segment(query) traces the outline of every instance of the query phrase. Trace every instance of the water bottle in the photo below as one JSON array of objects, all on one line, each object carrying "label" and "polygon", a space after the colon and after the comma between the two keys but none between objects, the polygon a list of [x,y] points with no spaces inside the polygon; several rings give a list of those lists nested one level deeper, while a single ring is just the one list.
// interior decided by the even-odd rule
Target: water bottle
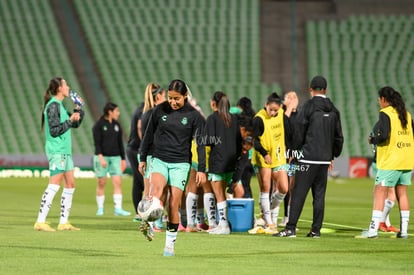
[{"label": "water bottle", "polygon": [[82,108],[83,104],[84,106],[84,102],[83,100],[78,93],[73,90],[71,90],[70,89],[69,94],[71,98],[74,103],[75,104],[81,108]]}]

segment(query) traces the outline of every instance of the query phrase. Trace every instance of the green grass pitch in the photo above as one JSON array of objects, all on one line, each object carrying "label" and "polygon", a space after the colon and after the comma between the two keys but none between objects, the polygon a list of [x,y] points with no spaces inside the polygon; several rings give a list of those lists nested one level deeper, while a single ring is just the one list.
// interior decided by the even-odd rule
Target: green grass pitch
[{"label": "green grass pitch", "polygon": [[[78,232],[38,232],[33,230],[33,225],[36,219],[41,196],[48,182],[48,178],[1,178],[0,183],[0,274],[215,274],[411,274],[414,269],[414,227],[409,225],[409,239],[393,239],[391,233],[381,233],[378,239],[354,239],[367,226],[371,217],[373,179],[333,179],[329,181],[326,198],[325,231],[320,239],[312,239],[304,237],[309,229],[312,215],[311,196],[308,197],[299,225],[296,239],[283,239],[265,235],[249,235],[245,233],[235,233],[227,236],[202,233],[179,233],[175,247],[175,256],[166,258],[162,256],[166,233],[156,233],[155,238],[152,242],[147,242],[137,229],[139,224],[132,222],[132,217],[117,217],[113,215],[112,194],[112,187],[109,180],[106,189],[105,215],[101,217],[95,216],[96,209],[95,196],[96,181],[92,179],[77,179],[77,187],[72,208],[71,222],[82,229]],[[133,212],[131,200],[131,178],[127,176],[123,179],[124,207]],[[60,196],[61,188],[53,203],[48,219],[55,228],[59,220]],[[394,225],[399,226],[399,213],[397,204],[391,212],[391,220]],[[253,178],[252,185],[255,201],[255,213],[259,212],[257,200],[258,194],[257,181]],[[409,192],[410,200],[414,202],[414,189],[410,187]]]}]

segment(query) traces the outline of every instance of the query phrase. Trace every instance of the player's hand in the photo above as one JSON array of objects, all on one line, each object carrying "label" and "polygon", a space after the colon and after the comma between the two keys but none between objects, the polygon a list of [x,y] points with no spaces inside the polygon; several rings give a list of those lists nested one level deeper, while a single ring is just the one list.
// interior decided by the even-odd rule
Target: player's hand
[{"label": "player's hand", "polygon": [[140,162],[138,168],[139,173],[143,176],[144,176],[146,169],[146,162]]},{"label": "player's hand", "polygon": [[80,113],[78,112],[74,112],[70,117],[70,121],[72,122],[79,121],[80,119]]},{"label": "player's hand", "polygon": [[271,159],[270,155],[267,154],[264,158],[265,163],[267,164],[271,164],[272,163],[272,159]]},{"label": "player's hand", "polygon": [[203,172],[197,172],[196,175],[196,179],[195,179],[197,186],[199,186],[204,183],[206,182],[206,174]]},{"label": "player's hand", "polygon": [[126,168],[127,164],[126,166],[126,160],[121,160],[121,171],[124,172]]}]

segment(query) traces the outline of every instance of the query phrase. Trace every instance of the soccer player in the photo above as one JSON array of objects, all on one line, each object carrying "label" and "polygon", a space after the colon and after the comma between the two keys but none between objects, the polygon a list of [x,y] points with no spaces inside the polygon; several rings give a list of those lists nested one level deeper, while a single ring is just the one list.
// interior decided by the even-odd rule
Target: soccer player
[{"label": "soccer player", "polygon": [[103,114],[94,125],[92,129],[95,151],[93,161],[94,169],[96,176],[98,179],[96,193],[96,200],[98,208],[96,215],[101,217],[104,213],[105,189],[107,178],[107,172],[111,177],[113,188],[114,215],[119,216],[129,216],[131,213],[122,208],[123,195],[122,194],[122,174],[126,167],[125,152],[123,142],[123,134],[121,126],[118,121],[120,113],[118,106],[111,102],[107,102],[103,109]]},{"label": "soccer player", "polygon": [[34,230],[51,232],[56,231],[46,221],[47,216],[53,201],[54,197],[59,190],[62,180],[64,181],[64,187],[61,198],[61,206],[60,221],[57,229],[61,231],[65,230],[76,231],[80,229],[70,224],[68,220],[72,204],[72,200],[75,189],[74,170],[74,165],[72,155],[71,128],[78,128],[84,116],[84,112],[77,106],[73,113],[68,112],[62,103],[63,99],[69,96],[70,89],[65,80],[61,77],[55,77],[49,81],[49,85],[44,95],[44,103],[42,117],[42,126],[45,130],[46,142],[45,149],[49,164],[50,177],[48,185],[42,196],[37,220],[34,226]]},{"label": "soccer player", "polygon": [[[169,84],[168,91],[167,102],[162,103],[156,107],[154,109],[143,138],[140,151],[140,160],[139,169],[141,174],[144,174],[147,168],[146,158],[151,147],[153,148],[152,158],[153,156],[149,196],[155,205],[162,205],[161,199],[164,195],[165,191],[169,191],[169,199],[168,218],[165,243],[164,256],[174,256],[174,247],[177,237],[177,233],[180,220],[179,213],[179,208],[181,200],[186,184],[191,165],[191,143],[194,137],[203,133],[204,125],[204,119],[200,113],[187,102],[188,91],[187,86],[184,81],[176,79]],[[198,143],[197,145],[198,161],[198,170],[196,174],[196,182],[199,183],[205,182],[206,178],[205,169],[205,147]],[[147,236],[149,227],[148,222],[144,218],[140,225],[140,230],[150,241],[152,238]]]},{"label": "soccer player", "polygon": [[229,100],[225,93],[218,91],[214,93],[210,103],[213,113],[207,118],[206,125],[206,137],[205,142],[211,149],[209,157],[208,173],[217,203],[219,222],[217,227],[209,231],[210,234],[230,234],[230,229],[227,217],[227,204],[225,192],[226,187],[231,183],[237,160],[241,150],[241,138],[239,125],[236,115],[229,113],[230,105]]},{"label": "soccer player", "polygon": [[382,87],[378,92],[380,109],[378,125],[378,129],[370,139],[370,143],[377,146],[377,172],[375,180],[374,195],[374,203],[371,220],[368,231],[364,231],[359,238],[376,238],[378,235],[378,230],[384,207],[384,203],[389,189],[395,188],[400,210],[400,231],[396,235],[397,238],[408,238],[408,225],[410,210],[407,189],[411,182],[412,170],[414,166],[414,138],[413,131],[414,125],[411,114],[407,111],[402,97],[400,93],[391,87]]},{"label": "soccer player", "polygon": [[[259,198],[261,211],[265,222],[265,229],[258,226],[248,230],[250,234],[264,233],[269,234],[277,233],[277,219],[279,206],[288,191],[288,180],[286,168],[286,160],[285,153],[286,149],[285,136],[289,131],[285,128],[289,125],[282,107],[282,100],[276,93],[272,93],[268,98],[264,108],[257,113],[253,121],[254,129],[254,153],[252,158],[252,162],[256,172],[260,188],[260,194]],[[275,184],[273,188],[274,192],[269,200],[272,179]]]}]

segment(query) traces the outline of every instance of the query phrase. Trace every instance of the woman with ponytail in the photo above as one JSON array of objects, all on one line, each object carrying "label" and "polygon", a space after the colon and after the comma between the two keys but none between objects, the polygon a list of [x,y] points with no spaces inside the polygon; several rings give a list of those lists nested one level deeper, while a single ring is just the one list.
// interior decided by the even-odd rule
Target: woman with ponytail
[{"label": "woman with ponytail", "polygon": [[369,143],[377,146],[377,172],[375,180],[374,195],[374,205],[369,230],[362,233],[361,238],[376,238],[378,235],[378,231],[380,220],[383,214],[384,202],[390,189],[395,188],[400,210],[400,230],[395,237],[400,238],[407,238],[408,234],[407,230],[410,212],[407,191],[408,186],[411,185],[412,170],[414,166],[414,143],[413,128],[414,126],[411,115],[406,109],[405,104],[400,93],[395,90],[391,87],[383,87],[378,91],[380,109],[378,126],[373,134],[369,139]]},{"label": "woman with ponytail", "polygon": [[227,205],[225,193],[226,187],[231,183],[237,160],[241,150],[241,137],[237,117],[229,112],[230,106],[229,100],[225,93],[218,91],[214,93],[210,103],[213,113],[207,118],[205,139],[206,145],[211,147],[209,159],[208,172],[208,176],[211,181],[213,191],[217,201],[217,207],[219,218],[219,225],[208,232],[211,234],[230,234],[230,229],[227,217]]},{"label": "woman with ponytail", "polygon": [[46,219],[53,201],[54,197],[59,190],[62,181],[64,181],[64,188],[62,193],[61,202],[60,221],[57,230],[62,231],[67,230],[76,231],[80,229],[70,224],[68,219],[70,214],[73,194],[75,190],[74,167],[72,156],[71,128],[79,128],[85,112],[77,107],[72,114],[64,107],[63,102],[64,98],[69,96],[69,87],[64,79],[60,77],[55,77],[49,81],[49,85],[45,93],[41,124],[45,131],[46,140],[45,149],[49,164],[50,177],[48,185],[42,196],[40,207],[37,220],[33,229],[40,231],[52,232],[56,230],[47,223]]},{"label": "woman with ponytail", "polygon": [[[265,228],[258,226],[253,228],[248,232],[251,234],[265,233],[266,234],[273,234],[277,233],[277,220],[280,204],[283,200],[288,190],[288,182],[285,151],[286,151],[285,138],[285,134],[289,134],[287,118],[282,107],[282,100],[276,93],[272,93],[268,98],[264,108],[257,113],[253,121],[254,135],[254,150],[252,161],[258,180],[260,188],[260,194],[259,199],[262,215],[265,222]],[[274,192],[270,195],[271,189]],[[272,180],[274,187],[271,186]]]}]

